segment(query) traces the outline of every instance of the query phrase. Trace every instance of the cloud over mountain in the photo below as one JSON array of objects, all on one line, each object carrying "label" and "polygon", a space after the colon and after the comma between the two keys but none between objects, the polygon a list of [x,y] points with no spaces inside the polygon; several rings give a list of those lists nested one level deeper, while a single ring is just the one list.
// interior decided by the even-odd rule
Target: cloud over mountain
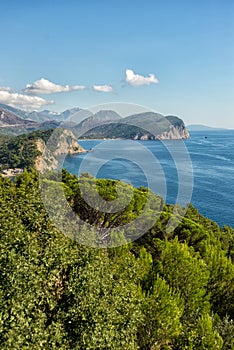
[{"label": "cloud over mountain", "polygon": [[31,84],[27,84],[24,90],[25,93],[32,94],[50,94],[64,92],[68,92],[76,90],[84,90],[86,86],[80,85],[76,85],[72,86],[66,85],[65,86],[56,84],[44,78],[40,78],[42,79],[38,80]]},{"label": "cloud over mountain", "polygon": [[100,92],[113,92],[113,90],[112,86],[108,85],[93,85],[93,90]]},{"label": "cloud over mountain", "polygon": [[129,85],[134,86],[149,85],[153,83],[155,84],[159,82],[157,78],[156,78],[154,74],[149,74],[149,76],[147,77],[137,74],[135,74],[133,70],[129,69],[127,69],[126,72],[126,81]]},{"label": "cloud over mountain", "polygon": [[43,106],[47,105],[52,104],[55,102],[53,101],[49,101],[39,97],[35,96],[30,96],[19,93],[13,92],[11,92],[11,89],[1,88],[0,86],[0,103],[3,103],[9,105],[13,107],[16,107],[28,110],[35,110],[39,109]]}]

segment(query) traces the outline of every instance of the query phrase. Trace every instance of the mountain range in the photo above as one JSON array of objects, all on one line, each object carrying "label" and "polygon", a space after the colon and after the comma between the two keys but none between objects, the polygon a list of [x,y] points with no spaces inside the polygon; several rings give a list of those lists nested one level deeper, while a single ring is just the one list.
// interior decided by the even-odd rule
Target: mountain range
[{"label": "mountain range", "polygon": [[94,114],[88,110],[77,108],[68,109],[61,113],[53,112],[46,110],[40,112],[36,111],[30,112],[15,108],[4,104],[0,104],[0,132],[6,134],[13,135],[17,135],[37,130],[45,130],[57,128],[59,126],[67,129],[71,129],[78,138],[112,138],[135,139],[147,140],[150,139],[184,139],[189,138],[189,134],[184,124],[183,120],[178,117],[172,116],[164,116],[160,114],[152,112],[148,112],[136,114],[123,118],[119,114],[112,110],[100,110]]},{"label": "mountain range", "polygon": [[[22,115],[23,111],[19,110],[20,111],[18,115],[13,112],[14,108],[13,107],[11,111],[0,106],[0,131],[2,134],[17,135],[23,134],[29,132],[36,130],[45,130],[58,127],[60,123],[54,120],[50,120],[41,122],[37,122],[31,119],[26,119],[26,114],[23,119]],[[21,115],[20,117],[19,115],[20,113]]]},{"label": "mountain range", "polygon": [[79,134],[78,135],[79,138],[108,139],[114,139],[119,138],[123,139],[146,140],[154,140],[158,139],[162,140],[167,139],[186,139],[190,137],[183,120],[175,116],[164,116],[160,114],[152,112],[146,112],[144,113],[135,114],[124,118],[114,120],[97,125],[85,132],[82,128],[78,129]]},{"label": "mountain range", "polygon": [[0,104],[0,108],[10,112],[23,119],[28,119],[32,121],[40,123],[43,122],[48,121],[55,120],[59,122],[66,120],[72,116],[82,111],[82,109],[78,108],[74,108],[68,109],[60,113],[47,110],[39,111],[33,111],[29,112],[21,109],[15,108],[5,104]]}]

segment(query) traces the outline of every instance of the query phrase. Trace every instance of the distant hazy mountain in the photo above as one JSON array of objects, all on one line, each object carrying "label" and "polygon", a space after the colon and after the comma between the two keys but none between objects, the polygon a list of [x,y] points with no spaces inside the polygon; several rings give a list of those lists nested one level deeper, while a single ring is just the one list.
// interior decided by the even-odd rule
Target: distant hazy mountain
[{"label": "distant hazy mountain", "polygon": [[42,122],[50,120],[50,119],[47,115],[42,112],[32,111],[27,114],[28,118],[29,118],[34,121],[37,122]]},{"label": "distant hazy mountain", "polygon": [[0,105],[0,132],[7,134],[11,134],[16,135],[35,130],[45,130],[58,127],[59,125],[64,128],[70,128],[78,137],[95,138],[111,138],[138,139],[144,140],[151,139],[184,139],[189,138],[189,134],[182,120],[175,116],[168,116],[164,117],[163,115],[151,112],[136,114],[123,118],[119,114],[112,110],[101,110],[94,114],[88,110],[77,108],[68,109],[61,113],[53,112],[48,110],[28,112],[5,105]]},{"label": "distant hazy mountain", "polygon": [[18,108],[15,108],[5,104],[0,104],[0,108],[1,108],[8,111],[13,113],[19,117],[25,119],[29,119],[36,122],[43,122],[47,121],[54,120],[61,122],[61,121],[70,120],[73,118],[73,123],[77,123],[76,124],[80,122],[84,119],[92,115],[93,115],[90,111],[81,109],[79,108],[74,108],[68,109],[62,112],[62,113],[50,111],[49,110],[37,111],[33,111],[29,112]]},{"label": "distant hazy mountain", "polygon": [[68,109],[61,113],[53,112],[48,110],[38,111],[34,111],[30,112],[15,108],[4,104],[0,104],[0,132],[6,134],[17,135],[31,131],[38,130],[45,130],[58,127],[60,125],[65,128],[71,128],[75,126],[85,119],[93,115],[90,111],[77,108]]},{"label": "distant hazy mountain", "polygon": [[8,111],[13,113],[18,116],[24,119],[30,119],[27,112],[17,108],[15,108],[5,104],[0,104],[0,108],[5,109],[3,110],[8,110]]},{"label": "distant hazy mountain", "polygon": [[83,134],[89,130],[99,125],[103,125],[104,124],[109,123],[112,121],[116,121],[121,119],[120,115],[114,111],[110,110],[102,110],[87,118],[82,121],[77,125],[75,127],[73,131],[79,136]]},{"label": "distant hazy mountain", "polygon": [[85,118],[91,115],[86,112],[84,113],[82,109],[78,108],[71,108],[73,109],[68,109],[60,113],[47,110],[39,111],[35,111],[28,113],[28,117],[33,120],[38,122],[42,122],[51,120],[55,120],[59,122],[62,122],[67,120],[71,120],[71,118],[76,116],[78,118],[79,115],[80,119],[78,119],[78,123],[82,120],[81,115]]},{"label": "distant hazy mountain", "polygon": [[53,128],[53,129],[57,127],[59,124],[58,122],[52,120],[48,120],[41,123],[39,123],[29,119],[24,119],[20,117],[11,111],[7,109],[4,109],[0,107],[0,132],[4,134],[8,134],[17,135],[25,133],[36,130],[45,130]]},{"label": "distant hazy mountain", "polygon": [[29,119],[36,122],[42,122],[50,120],[55,119],[55,115],[59,114],[58,113],[49,111],[50,110],[39,111],[41,112],[35,111],[30,112],[17,108],[15,108],[5,104],[0,104],[0,108],[2,108],[6,111],[12,112],[13,113],[17,116],[24,119]]},{"label": "distant hazy mountain", "polygon": [[20,117],[11,111],[6,109],[0,108],[0,125],[1,127],[5,127],[15,125],[25,125],[34,124],[34,122],[30,120],[24,119]]},{"label": "distant hazy mountain", "polygon": [[157,139],[184,139],[189,138],[189,134],[185,126],[183,121],[179,118],[174,116],[170,116],[164,117],[163,115],[151,112],[147,112],[133,115],[111,122],[99,125],[88,131],[82,136],[85,138],[117,138],[142,140]]},{"label": "distant hazy mountain", "polygon": [[73,109],[68,109],[58,115],[57,118],[62,121],[68,119],[66,118],[70,118],[73,115],[80,112],[82,110],[79,108],[71,108]]},{"label": "distant hazy mountain", "polygon": [[48,110],[44,110],[40,112],[39,113],[44,116],[50,118],[48,119],[55,118],[61,114],[59,112],[55,112]]},{"label": "distant hazy mountain", "polygon": [[227,130],[224,128],[220,128],[210,127],[205,125],[195,124],[191,124],[193,125],[188,125],[187,128],[189,131],[210,131],[214,130],[212,131]]},{"label": "distant hazy mountain", "polygon": [[41,111],[40,112],[34,111],[29,113],[28,116],[33,120],[39,122],[47,121],[52,120],[56,120],[57,122],[61,122],[69,124],[74,124],[72,125],[79,123],[84,119],[92,115],[90,111],[78,108],[71,108],[73,109],[68,109],[60,113],[47,110]]},{"label": "distant hazy mountain", "polygon": [[55,128],[61,123],[61,127],[72,127],[78,124],[85,119],[93,115],[90,111],[77,108],[68,109],[61,113],[51,111],[47,110],[39,111],[33,111],[29,112],[3,104],[0,104],[0,131],[6,134],[11,134],[16,135],[24,133],[28,131],[39,130],[45,130],[49,128]]},{"label": "distant hazy mountain", "polygon": [[75,109],[67,110],[62,113],[61,112],[60,119],[62,121],[62,125],[65,127],[69,127],[76,126],[81,122],[86,119],[92,116],[94,114],[88,110],[76,108]]}]

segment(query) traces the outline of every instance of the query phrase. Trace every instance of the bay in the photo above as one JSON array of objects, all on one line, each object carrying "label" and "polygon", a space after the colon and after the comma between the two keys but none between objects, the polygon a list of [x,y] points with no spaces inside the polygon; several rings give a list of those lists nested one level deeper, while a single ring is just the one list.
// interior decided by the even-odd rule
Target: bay
[{"label": "bay", "polygon": [[[183,206],[190,202],[198,209],[200,213],[221,225],[229,225],[234,227],[234,185],[233,181],[234,173],[234,130],[225,130],[221,131],[191,132],[191,139],[183,141],[159,141],[103,140],[80,140],[79,143],[86,149],[93,149],[93,152],[77,155],[67,156],[62,166],[70,172],[78,175],[82,172],[88,172],[99,178],[118,179],[132,184],[137,187],[143,186],[151,188],[154,192],[162,195],[167,203],[173,204],[177,202]],[[189,162],[191,158],[191,169]]]}]

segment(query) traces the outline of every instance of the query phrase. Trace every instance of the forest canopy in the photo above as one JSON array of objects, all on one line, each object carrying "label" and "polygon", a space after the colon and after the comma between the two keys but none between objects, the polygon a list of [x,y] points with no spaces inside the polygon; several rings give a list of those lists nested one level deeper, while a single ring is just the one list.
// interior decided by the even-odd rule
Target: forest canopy
[{"label": "forest canopy", "polygon": [[[50,173],[47,177],[54,186],[62,185],[71,209],[85,221],[98,229],[105,228],[110,241],[116,239],[111,230],[121,224],[131,222],[141,211],[150,195],[152,205],[149,209],[151,213],[160,209],[160,217],[146,233],[131,244],[123,233],[120,247],[102,248],[85,246],[61,233],[50,219],[44,207],[39,188],[39,173],[32,169],[16,177],[14,181],[0,176],[0,306],[0,342],[2,350],[35,349],[120,349],[205,349],[233,349],[234,317],[234,265],[234,233],[231,227],[221,227],[199,214],[197,210],[190,205],[185,216],[174,231],[169,234],[166,230],[168,218],[172,215],[180,215],[180,206],[172,214],[173,206],[165,204],[160,198],[144,188],[134,189],[132,200],[126,208],[116,215],[111,212],[107,215],[90,207],[82,198],[80,187],[96,185],[101,196],[110,201],[115,198],[117,181],[105,179],[96,180],[86,173],[80,179],[64,170],[60,173]],[[91,235],[86,225],[79,227],[80,235]],[[126,191],[126,183],[118,187]]]}]

